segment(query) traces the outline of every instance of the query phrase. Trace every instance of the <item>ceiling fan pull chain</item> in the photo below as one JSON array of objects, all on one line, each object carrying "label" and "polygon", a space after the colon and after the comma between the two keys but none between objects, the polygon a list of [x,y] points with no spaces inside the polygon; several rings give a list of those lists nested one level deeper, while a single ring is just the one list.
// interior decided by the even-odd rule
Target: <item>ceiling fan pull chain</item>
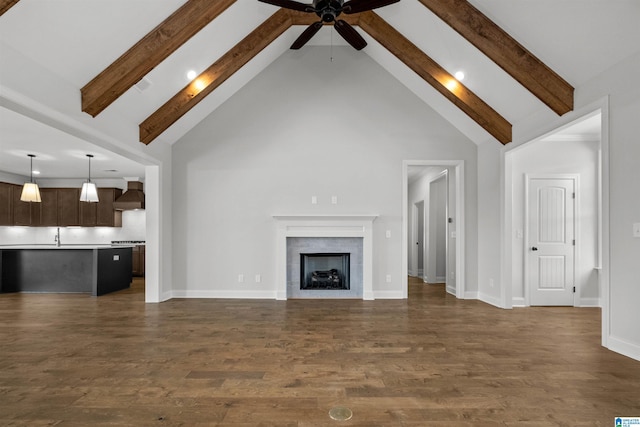
[{"label": "ceiling fan pull chain", "polygon": [[330,31],[330,61],[333,62],[333,34],[334,30],[333,25]]}]

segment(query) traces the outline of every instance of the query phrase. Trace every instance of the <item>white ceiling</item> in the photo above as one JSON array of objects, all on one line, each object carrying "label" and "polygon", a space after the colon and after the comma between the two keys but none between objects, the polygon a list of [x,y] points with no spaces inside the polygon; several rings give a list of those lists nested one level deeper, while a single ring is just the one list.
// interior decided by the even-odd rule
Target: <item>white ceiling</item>
[{"label": "white ceiling", "polygon": [[[16,91],[58,112],[68,119],[110,135],[116,141],[140,151],[136,126],[188,83],[186,72],[191,69],[201,72],[272,14],[277,8],[254,0],[239,0],[145,77],[152,85],[142,92],[133,87],[95,119],[81,112],[79,90],[88,82],[180,6],[182,0],[21,0],[0,18],[0,56],[21,61],[0,61],[0,89],[6,93]],[[500,0],[470,0],[473,4],[574,86],[579,86],[616,63],[640,50],[640,3],[636,0],[546,0],[526,1]],[[416,0],[402,0],[396,4],[377,10],[379,14],[449,72],[464,71],[466,85],[514,124],[533,114],[555,114]],[[27,152],[37,154],[36,167],[42,170],[42,177],[84,177],[87,172],[86,153],[95,154],[91,175],[103,177],[142,176],[143,165],[88,141],[37,122],[11,110],[11,106],[0,109],[0,171],[23,174],[28,172]],[[287,49],[303,28],[296,26],[285,33],[162,135],[154,144],[175,142]],[[477,144],[493,138],[367,35],[360,31],[369,44],[362,52],[353,51],[353,55],[369,55]],[[310,44],[325,45],[330,58],[330,44],[345,44],[331,29],[325,27]]]}]

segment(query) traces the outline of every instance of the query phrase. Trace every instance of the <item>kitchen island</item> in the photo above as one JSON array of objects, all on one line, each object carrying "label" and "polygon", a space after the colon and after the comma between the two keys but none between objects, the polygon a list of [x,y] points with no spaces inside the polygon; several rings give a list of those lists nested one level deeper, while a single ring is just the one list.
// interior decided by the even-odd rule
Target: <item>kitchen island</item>
[{"label": "kitchen island", "polygon": [[132,247],[102,245],[65,245],[61,246],[45,245],[31,245],[27,246],[0,246],[0,293],[15,292],[50,293],[89,293],[96,296],[128,288],[132,279]]}]

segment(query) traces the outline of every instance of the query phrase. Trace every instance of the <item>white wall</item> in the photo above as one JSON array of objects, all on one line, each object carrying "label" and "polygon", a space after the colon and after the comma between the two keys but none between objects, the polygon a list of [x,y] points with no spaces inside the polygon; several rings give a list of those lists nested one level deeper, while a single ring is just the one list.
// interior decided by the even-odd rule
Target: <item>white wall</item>
[{"label": "white wall", "polygon": [[[615,351],[640,360],[640,311],[637,306],[640,299],[640,238],[633,237],[633,224],[640,222],[640,199],[638,191],[640,180],[640,168],[637,163],[640,158],[640,87],[635,80],[640,73],[640,51],[576,89],[574,112],[553,120],[535,117],[514,127],[514,146],[532,140],[599,108],[603,109],[603,196],[604,207],[603,216],[603,269],[600,283],[602,304],[602,341],[604,345]],[[483,162],[479,162],[482,175],[484,167]],[[503,291],[512,285],[504,284]]]},{"label": "white wall", "polygon": [[501,159],[502,147],[494,141],[489,141],[478,146],[478,178],[477,182],[478,194],[478,291],[476,297],[485,302],[499,307],[510,308],[505,304],[503,292],[505,286],[507,286],[502,278],[502,268],[501,259],[503,246],[502,241],[501,193],[502,189],[501,178]]},{"label": "white wall", "polygon": [[575,272],[575,285],[577,289],[578,305],[587,306],[599,306],[598,278],[596,269],[599,265],[597,257],[598,193],[598,165],[599,141],[560,141],[552,140],[537,141],[521,148],[512,153],[512,173],[513,221],[510,235],[512,239],[512,295],[514,305],[525,305],[524,257],[527,253],[524,246],[525,214],[524,210],[525,202],[524,198],[525,174],[560,174],[567,173],[579,175],[579,187],[577,197],[578,224],[579,228],[576,237],[577,260]]},{"label": "white wall", "polygon": [[[402,161],[406,159],[465,160],[467,250],[465,254],[467,280],[471,288],[475,287],[477,270],[476,251],[476,146],[365,55],[347,47],[333,48],[334,61],[330,61],[328,47],[309,47],[299,52],[287,52],[173,146],[174,295],[197,296],[246,296],[275,293],[275,225],[272,214],[319,214],[358,213],[380,215],[374,223],[374,291],[401,296],[402,276]],[[262,283],[253,283],[254,274],[262,274]],[[238,273],[249,279],[243,283],[237,283]],[[338,196],[338,205],[331,205],[330,198]],[[310,204],[313,195],[318,197],[318,205]],[[385,283],[386,274],[391,274],[392,283]],[[391,230],[391,239],[385,238],[385,230]]]}]

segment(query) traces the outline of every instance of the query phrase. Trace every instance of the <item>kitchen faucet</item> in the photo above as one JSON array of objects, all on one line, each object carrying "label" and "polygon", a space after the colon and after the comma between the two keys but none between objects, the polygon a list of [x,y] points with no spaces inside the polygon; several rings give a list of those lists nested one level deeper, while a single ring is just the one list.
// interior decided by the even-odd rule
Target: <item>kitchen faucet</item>
[{"label": "kitchen faucet", "polygon": [[57,244],[57,247],[59,247],[61,246],[60,235],[60,226],[59,228],[58,226],[56,235],[54,239],[54,240]]}]

